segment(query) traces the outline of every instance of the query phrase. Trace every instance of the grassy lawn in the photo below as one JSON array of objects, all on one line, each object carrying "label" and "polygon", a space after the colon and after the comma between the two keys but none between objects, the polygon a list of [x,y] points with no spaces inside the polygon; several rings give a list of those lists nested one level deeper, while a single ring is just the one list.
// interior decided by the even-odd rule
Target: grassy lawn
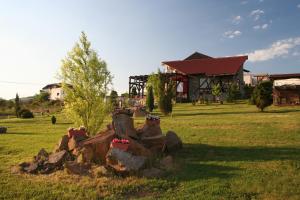
[{"label": "grassy lawn", "polygon": [[[58,115],[58,124],[53,126],[50,122],[50,117],[38,117],[32,120],[16,119],[0,119],[0,126],[7,126],[9,133],[4,135],[0,135],[0,199],[100,199],[104,198],[121,199],[133,198],[154,199],[160,198],[167,199],[300,199],[300,107],[270,107],[263,113],[258,112],[256,107],[244,104],[226,105],[201,105],[193,106],[189,104],[176,104],[172,117],[162,117],[161,124],[163,131],[174,130],[182,139],[185,147],[175,155],[175,160],[179,165],[178,170],[161,179],[148,179],[132,177],[126,178],[115,177],[111,179],[105,178],[92,179],[88,177],[81,177],[68,175],[62,171],[49,175],[34,176],[30,175],[15,175],[10,172],[11,166],[21,162],[31,160],[32,156],[36,154],[41,147],[51,152],[56,142],[71,124],[66,121],[63,116]],[[143,123],[143,119],[134,120],[138,125]]]}]

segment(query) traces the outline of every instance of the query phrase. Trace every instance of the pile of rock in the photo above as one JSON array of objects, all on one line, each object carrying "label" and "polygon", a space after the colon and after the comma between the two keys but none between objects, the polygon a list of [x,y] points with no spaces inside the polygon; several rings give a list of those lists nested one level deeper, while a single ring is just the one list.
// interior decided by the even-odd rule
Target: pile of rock
[{"label": "pile of rock", "polygon": [[[133,113],[129,110],[118,110],[112,114],[112,124],[107,126],[107,130],[103,131],[92,137],[88,137],[85,129],[82,127],[78,129],[69,129],[67,134],[62,137],[56,146],[53,152],[49,154],[43,149],[35,156],[33,161],[29,163],[22,163],[19,165],[21,172],[36,173],[50,173],[56,170],[65,169],[68,173],[84,175],[85,174],[104,174],[109,172],[123,175],[136,174],[148,177],[157,177],[162,175],[164,171],[171,169],[173,160],[171,156],[165,155],[182,148],[182,143],[179,137],[173,132],[169,131],[165,136],[160,127],[160,119],[155,116],[148,115],[144,124],[141,128],[135,129],[134,122],[132,117]],[[167,156],[158,161],[157,155]]]}]

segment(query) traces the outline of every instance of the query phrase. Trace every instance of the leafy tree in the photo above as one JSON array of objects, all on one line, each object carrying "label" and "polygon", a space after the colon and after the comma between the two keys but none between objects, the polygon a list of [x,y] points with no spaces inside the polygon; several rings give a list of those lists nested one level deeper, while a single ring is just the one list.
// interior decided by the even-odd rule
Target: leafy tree
[{"label": "leafy tree", "polygon": [[123,94],[122,92],[121,97],[129,98],[129,94],[126,92],[124,93]]},{"label": "leafy tree", "polygon": [[105,117],[109,114],[110,110],[109,102],[105,101],[108,87],[111,83],[112,77],[107,68],[105,61],[101,60],[95,50],[91,49],[91,44],[88,40],[86,34],[82,32],[80,40],[68,54],[66,58],[62,60],[62,64],[60,72],[60,77],[62,82],[62,86],[65,93],[64,100],[64,110],[69,119],[71,119],[77,126],[83,125],[91,136],[97,133],[101,126]]},{"label": "leafy tree", "polygon": [[251,98],[256,106],[262,111],[264,111],[265,108],[269,106],[273,103],[272,94],[272,87],[273,85],[271,81],[263,81],[256,86],[254,90]]},{"label": "leafy tree", "polygon": [[238,89],[238,85],[234,83],[233,83],[229,85],[229,88],[227,94],[227,99],[225,99],[229,102],[234,102],[238,99],[240,98],[240,90]]},{"label": "leafy tree", "polygon": [[154,99],[153,88],[151,85],[147,87],[147,93],[146,106],[149,111],[152,112],[154,108]]},{"label": "leafy tree", "polygon": [[252,95],[254,88],[254,87],[248,84],[245,84],[244,87],[244,96],[246,99],[250,99]]},{"label": "leafy tree", "polygon": [[157,98],[158,106],[161,112],[165,115],[172,113],[172,100],[174,96],[175,84],[173,80],[165,76],[159,69],[157,74],[151,74],[148,78],[147,84],[153,87],[154,93],[155,98]]},{"label": "leafy tree", "polygon": [[117,107],[118,106],[118,102],[117,101],[118,95],[117,91],[113,90],[112,90],[110,94],[110,101],[111,105],[114,105],[112,106]]},{"label": "leafy tree", "polygon": [[49,101],[50,99],[49,100],[50,94],[47,92],[41,91],[40,93],[35,95],[34,98],[35,101],[38,102],[42,103],[45,102]]},{"label": "leafy tree", "polygon": [[219,83],[215,85],[213,85],[212,90],[212,95],[216,97],[217,98],[218,97],[221,104],[223,104],[223,102],[221,98],[221,87]]},{"label": "leafy tree", "polygon": [[55,116],[53,115],[51,118],[51,122],[53,125],[56,124],[56,120],[57,121]]},{"label": "leafy tree", "polygon": [[18,93],[17,92],[15,99],[15,112],[17,117],[20,117],[20,109],[21,111],[20,101]]}]

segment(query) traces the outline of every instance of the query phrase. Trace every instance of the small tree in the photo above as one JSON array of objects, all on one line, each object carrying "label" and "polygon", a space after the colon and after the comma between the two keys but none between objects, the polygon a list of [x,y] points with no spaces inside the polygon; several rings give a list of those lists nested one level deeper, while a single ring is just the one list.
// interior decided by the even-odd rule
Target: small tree
[{"label": "small tree", "polygon": [[161,73],[159,69],[157,74],[153,74],[148,77],[147,85],[148,83],[148,85],[153,87],[154,93],[155,98],[157,98],[158,106],[161,112],[165,115],[172,113],[172,100],[174,96],[175,85],[172,79],[168,78],[162,73]]},{"label": "small tree", "polygon": [[213,85],[212,90],[212,95],[216,97],[214,98],[219,98],[220,104],[223,104],[223,102],[221,98],[221,87],[219,83],[215,85]]},{"label": "small tree", "polygon": [[238,85],[235,83],[233,83],[229,85],[229,88],[227,94],[227,99],[225,99],[229,102],[234,102],[238,99],[240,98],[240,90],[238,89]]},{"label": "small tree", "polygon": [[147,87],[147,93],[146,106],[149,111],[152,112],[154,108],[154,99],[153,88],[151,85]]},{"label": "small tree", "polygon": [[118,100],[118,95],[117,91],[113,90],[112,90],[110,94],[110,102],[112,106],[117,107],[118,105],[117,98]]},{"label": "small tree", "polygon": [[34,98],[35,101],[41,103],[49,101],[50,94],[47,92],[41,91],[40,93],[35,95]]},{"label": "small tree", "polygon": [[20,109],[21,111],[20,101],[18,93],[17,92],[15,99],[15,112],[17,117],[20,117]]},{"label": "small tree", "polygon": [[254,90],[251,98],[256,106],[262,111],[264,111],[265,108],[269,106],[273,103],[272,94],[272,85],[273,85],[271,81],[263,81],[256,86]]},{"label": "small tree", "polygon": [[109,114],[110,109],[109,102],[104,101],[107,94],[107,90],[112,78],[107,68],[105,61],[101,60],[95,50],[91,49],[91,43],[87,40],[87,36],[82,32],[79,43],[76,43],[73,49],[69,52],[67,57],[62,62],[60,73],[63,89],[65,93],[64,100],[64,110],[69,119],[70,119],[78,126],[82,125],[87,129],[88,134],[93,135],[97,133],[101,126],[105,117]]},{"label": "small tree", "polygon": [[53,125],[56,124],[56,117],[53,115],[51,118],[51,122]]}]

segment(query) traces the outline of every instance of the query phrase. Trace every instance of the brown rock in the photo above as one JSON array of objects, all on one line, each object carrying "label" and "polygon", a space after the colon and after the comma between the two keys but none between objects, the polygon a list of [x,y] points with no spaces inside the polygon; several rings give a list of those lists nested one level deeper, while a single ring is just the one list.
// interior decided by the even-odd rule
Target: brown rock
[{"label": "brown rock", "polygon": [[88,147],[91,149],[93,149],[93,160],[98,163],[105,163],[106,161],[106,155],[110,147],[110,144],[112,140],[115,136],[114,130],[107,130],[104,132],[102,132],[80,143],[80,146],[84,147]]},{"label": "brown rock", "polygon": [[129,142],[129,146],[127,151],[132,154],[135,155],[139,156],[143,156],[147,157],[152,156],[152,152],[148,149],[143,146],[143,145],[139,143],[135,140],[130,138],[128,138]]},{"label": "brown rock", "polygon": [[68,147],[69,138],[68,135],[64,135],[64,137],[63,135],[61,139],[60,139],[53,152],[58,152],[64,150],[68,151],[69,150]]},{"label": "brown rock", "polygon": [[142,170],[141,174],[143,177],[150,178],[159,178],[163,176],[164,176],[164,171],[157,168],[149,168],[151,169],[146,169]]},{"label": "brown rock", "polygon": [[148,137],[143,137],[141,140],[141,142],[145,147],[150,149],[152,153],[159,153],[164,151],[165,145],[165,136],[161,135],[156,135],[158,136]]},{"label": "brown rock", "polygon": [[172,156],[167,156],[163,158],[160,162],[160,167],[161,169],[170,170],[174,169],[173,160]]},{"label": "brown rock", "polygon": [[98,177],[106,176],[110,174],[108,170],[103,166],[97,166],[92,169],[92,173],[93,177],[100,178]]},{"label": "brown rock", "polygon": [[91,146],[85,146],[87,147],[83,147],[80,151],[80,155],[77,158],[77,162],[84,163],[91,163],[93,159],[94,155],[93,154],[93,150]]},{"label": "brown rock", "polygon": [[135,172],[141,169],[145,165],[147,158],[143,156],[135,156],[127,152],[125,152],[117,148],[111,148],[107,154],[106,161],[107,159],[107,165],[113,168],[118,172]]},{"label": "brown rock", "polygon": [[32,162],[32,164],[31,162],[29,166],[24,168],[25,171],[29,173],[37,173],[38,169],[38,163],[34,162]]},{"label": "brown rock", "polygon": [[64,167],[67,173],[71,174],[82,175],[88,175],[89,173],[90,165],[88,164],[82,163],[78,163],[74,161],[67,161],[66,163],[65,161]]},{"label": "brown rock", "polygon": [[142,108],[136,108],[133,113],[134,118],[139,117],[144,117],[148,114],[146,110]]},{"label": "brown rock", "polygon": [[87,139],[89,137],[82,135],[76,135],[75,137],[75,135],[70,138],[72,139],[69,139],[68,144],[68,149],[71,150],[72,150],[78,147],[80,142],[81,142]]},{"label": "brown rock", "polygon": [[182,148],[182,142],[180,138],[178,137],[176,133],[172,131],[168,131],[166,135],[166,149],[168,152],[172,152],[178,150]]},{"label": "brown rock", "polygon": [[68,159],[68,152],[66,150],[62,150],[62,151],[55,153],[49,155],[49,158],[47,163],[50,164],[55,165],[53,166],[58,166],[62,165],[64,161]]},{"label": "brown rock", "polygon": [[139,130],[138,131],[140,135],[140,137],[152,137],[160,135],[162,135],[162,131],[160,127],[160,123],[159,125],[158,121],[150,120],[146,119],[144,126]]},{"label": "brown rock", "polygon": [[116,114],[114,114],[112,118],[113,118],[113,122],[112,123],[116,134],[121,137],[128,136],[133,138],[137,138],[137,133],[134,127],[133,118],[126,114],[118,113]]}]

